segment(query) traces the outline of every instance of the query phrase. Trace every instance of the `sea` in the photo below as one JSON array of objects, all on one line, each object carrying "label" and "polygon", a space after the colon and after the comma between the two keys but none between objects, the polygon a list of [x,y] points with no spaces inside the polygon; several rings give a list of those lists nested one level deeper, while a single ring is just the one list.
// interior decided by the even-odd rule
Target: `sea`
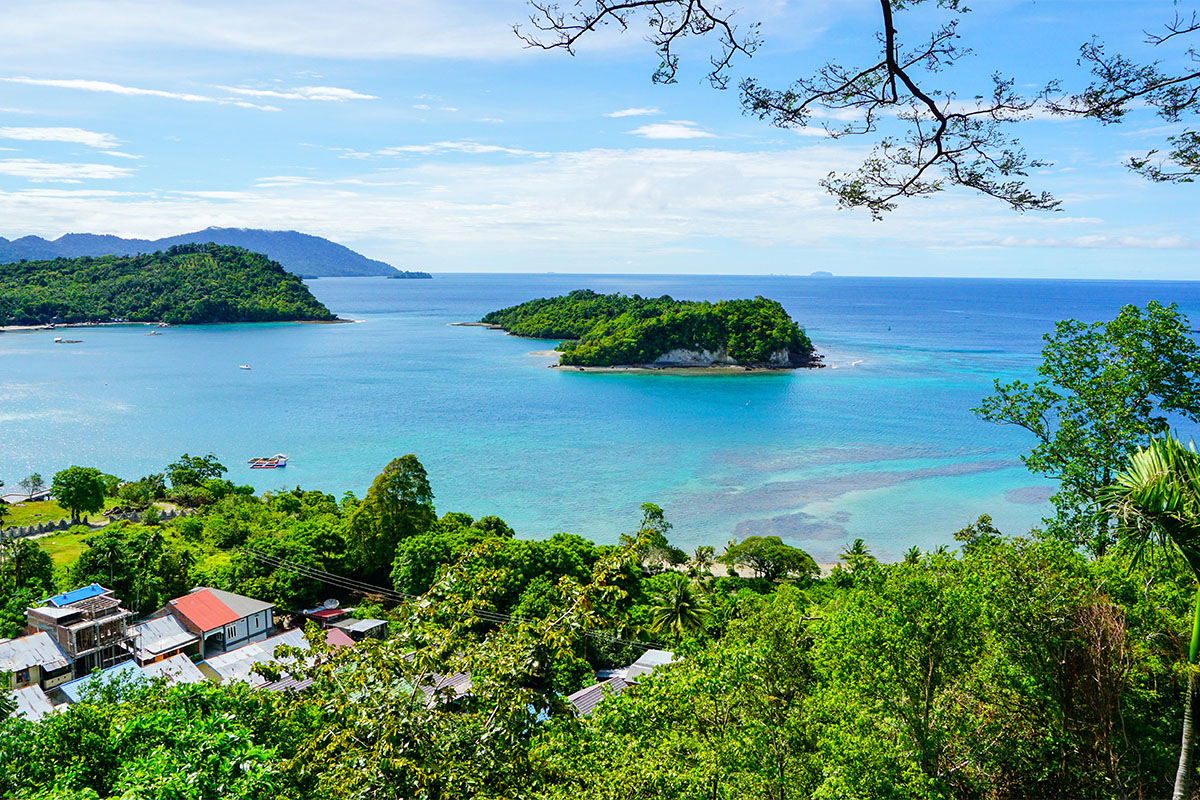
[{"label": "sea", "polygon": [[[1175,302],[1195,323],[1200,320],[1200,282],[856,278],[852,277],[523,274],[438,274],[431,280],[325,278],[308,282],[316,297],[351,324],[241,324],[166,328],[156,337],[142,324],[0,333],[0,478],[11,487],[31,471],[49,475],[73,463],[129,478],[159,471],[183,453],[218,455],[232,480],[267,492],[301,488],[362,495],[390,458],[415,453],[428,472],[438,511],[501,516],[525,538],[543,538],[562,530],[608,544],[637,527],[643,501],[661,505],[673,526],[670,539],[687,550],[752,535],[776,535],[827,563],[858,537],[882,560],[954,543],[952,534],[985,513],[1007,535],[1026,534],[1048,514],[1052,483],[1027,471],[1020,458],[1034,443],[1027,432],[978,420],[971,411],[999,380],[1034,380],[1044,336],[1061,319],[1110,320],[1124,303]],[[499,308],[580,288],[700,300],[762,296],[778,300],[806,330],[827,364],[824,369],[745,374],[599,374],[549,370],[551,342],[523,339],[485,328],[453,326]],[[285,469],[250,470],[248,459],[282,452],[291,457]],[[81,340],[75,344],[54,344],[54,336]]]}]

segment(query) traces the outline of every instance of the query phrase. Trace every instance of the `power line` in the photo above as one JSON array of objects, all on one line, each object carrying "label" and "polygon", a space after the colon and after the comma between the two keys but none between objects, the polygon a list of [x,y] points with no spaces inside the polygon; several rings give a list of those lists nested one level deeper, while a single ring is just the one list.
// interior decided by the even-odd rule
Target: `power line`
[{"label": "power line", "polygon": [[[276,569],[284,569],[334,587],[365,595],[378,595],[398,602],[417,601],[421,598],[343,576],[267,554],[241,546],[237,550]],[[625,639],[601,630],[588,630],[583,633],[595,639],[647,649],[662,649],[663,645],[657,642],[645,642]],[[538,620],[499,612],[476,609],[472,613],[482,620],[499,624],[508,623],[530,623]]]}]

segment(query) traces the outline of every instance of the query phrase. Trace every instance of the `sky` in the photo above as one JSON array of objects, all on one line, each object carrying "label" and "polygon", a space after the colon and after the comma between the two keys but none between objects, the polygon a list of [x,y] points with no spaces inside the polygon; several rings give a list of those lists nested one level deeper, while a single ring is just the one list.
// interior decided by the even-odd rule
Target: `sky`
[{"label": "sky", "polygon": [[[1020,214],[961,188],[904,204],[880,223],[861,210],[841,210],[817,182],[829,172],[853,169],[869,151],[871,139],[828,140],[819,129],[783,130],[742,114],[736,88],[717,92],[704,80],[713,42],[697,39],[684,48],[678,83],[665,86],[650,81],[658,60],[641,27],[602,31],[581,43],[576,54],[527,49],[511,30],[531,12],[522,0],[4,0],[0,13],[0,237],[85,232],[156,238],[213,226],[291,229],[324,236],[401,268],[450,272],[728,273],[1090,278],[1194,279],[1200,262],[1200,187],[1152,185],[1121,166],[1127,157],[1160,146],[1175,128],[1140,110],[1118,125],[1037,116],[1017,131],[1030,153],[1052,164],[1031,174],[1030,186],[1055,192],[1063,210]],[[974,53],[939,79],[968,99],[986,88],[997,70],[1031,91],[1058,77],[1070,89],[1086,85],[1087,73],[1076,64],[1078,47],[1095,35],[1132,56],[1182,64],[1182,48],[1154,53],[1143,37],[1192,3],[1125,0],[986,1],[960,19],[961,43]],[[871,63],[879,6],[867,0],[728,0],[742,27],[759,21],[764,43],[754,57],[737,59],[732,75],[780,88],[832,58],[845,65]],[[900,40],[916,41],[932,31],[943,12],[921,8],[898,15]]]}]

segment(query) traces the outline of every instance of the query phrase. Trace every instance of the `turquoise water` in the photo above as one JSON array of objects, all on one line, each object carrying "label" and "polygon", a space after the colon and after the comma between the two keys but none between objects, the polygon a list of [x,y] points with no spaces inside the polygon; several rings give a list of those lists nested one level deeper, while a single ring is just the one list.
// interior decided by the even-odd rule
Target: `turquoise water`
[{"label": "turquoise water", "polygon": [[[563,529],[608,543],[636,525],[641,501],[663,505],[681,545],[723,544],[732,536],[775,533],[826,560],[857,536],[883,557],[896,557],[910,546],[935,547],[981,513],[990,513],[1004,532],[1023,533],[1046,513],[1047,484],[1026,472],[1017,459],[1030,443],[1022,432],[977,421],[969,411],[990,389],[992,378],[1032,377],[1043,334],[1060,318],[1106,319],[1125,302],[1174,301],[1200,321],[1200,283],[1172,283],[677,276],[459,275],[426,280],[322,279],[309,283],[315,294],[339,315],[363,322],[343,325],[237,325],[173,328],[151,337],[142,326],[71,329],[80,344],[54,345],[52,331],[0,333],[0,478],[11,485],[34,469],[47,475],[73,462],[130,477],[158,470],[181,453],[215,452],[230,468],[230,477],[264,490],[295,486],[361,494],[390,457],[415,452],[428,470],[439,510],[501,515],[523,535],[537,538]],[[475,319],[494,308],[578,288],[704,299],[761,295],[778,299],[807,330],[831,369],[731,376],[562,373],[545,367],[552,359],[529,354],[553,345],[447,323]],[[283,451],[293,459],[284,471],[250,471],[245,459]]]}]

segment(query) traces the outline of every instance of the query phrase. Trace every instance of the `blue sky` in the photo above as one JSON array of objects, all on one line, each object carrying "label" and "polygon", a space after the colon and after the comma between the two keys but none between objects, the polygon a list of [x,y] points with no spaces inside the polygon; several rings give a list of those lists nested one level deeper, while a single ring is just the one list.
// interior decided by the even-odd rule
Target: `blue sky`
[{"label": "blue sky", "polygon": [[[525,50],[510,29],[528,15],[520,0],[211,0],[4,0],[0,19],[0,237],[88,232],[155,238],[214,225],[294,229],[328,237],[402,268],[453,271],[759,273],[1116,278],[1195,278],[1200,244],[1200,188],[1149,184],[1121,167],[1123,158],[1159,145],[1171,129],[1138,112],[1119,126],[1041,118],[1023,124],[1020,135],[1030,152],[1054,163],[1030,178],[1065,201],[1062,212],[1021,215],[960,189],[905,204],[881,223],[862,212],[840,210],[816,183],[826,172],[854,167],[870,143],[780,130],[741,115],[736,91],[716,92],[705,83],[706,42],[689,45],[677,85],[651,84],[657,58],[636,27],[624,36],[608,31],[582,44],[578,55]],[[1033,88],[1056,76],[1081,87],[1088,76],[1074,63],[1078,46],[1096,33],[1120,50],[1144,57],[1143,30],[1160,25],[1188,3],[1054,0],[1034,3],[991,0],[961,19],[962,42],[976,52],[944,80],[970,97],[996,69]],[[779,88],[831,57],[848,64],[867,60],[878,13],[875,2],[730,1],[743,24],[762,21],[765,46],[733,71]],[[938,15],[932,8],[899,17],[900,36],[924,37]]]}]

